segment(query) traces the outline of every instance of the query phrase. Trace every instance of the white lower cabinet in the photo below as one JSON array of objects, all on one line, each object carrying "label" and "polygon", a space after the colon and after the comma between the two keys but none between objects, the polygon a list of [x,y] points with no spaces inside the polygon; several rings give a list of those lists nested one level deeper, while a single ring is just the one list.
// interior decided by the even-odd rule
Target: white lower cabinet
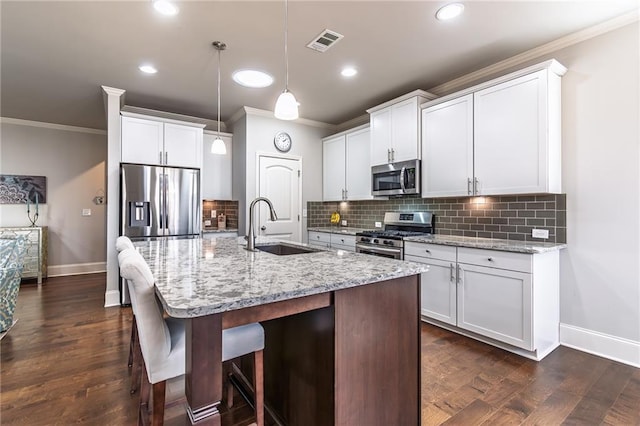
[{"label": "white lower cabinet", "polygon": [[315,247],[322,248],[332,248],[347,251],[355,252],[355,236],[353,235],[338,233],[330,233],[326,232],[308,231],[308,244]]},{"label": "white lower cabinet", "polygon": [[405,242],[405,259],[430,265],[430,271],[421,275],[421,312],[424,320],[539,361],[559,345],[559,251],[532,254],[505,252],[490,250],[409,242]]},{"label": "white lower cabinet", "polygon": [[330,236],[330,242],[331,248],[347,251],[355,252],[355,236],[353,235],[332,233]]},{"label": "white lower cabinet", "polygon": [[308,234],[308,244],[320,248],[331,248],[331,234],[323,232],[309,231]]}]

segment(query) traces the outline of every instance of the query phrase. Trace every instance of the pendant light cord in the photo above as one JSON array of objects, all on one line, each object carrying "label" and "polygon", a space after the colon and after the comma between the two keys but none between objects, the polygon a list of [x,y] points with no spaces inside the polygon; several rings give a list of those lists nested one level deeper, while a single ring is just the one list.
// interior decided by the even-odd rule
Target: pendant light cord
[{"label": "pendant light cord", "polygon": [[222,42],[218,41],[214,41],[212,44],[218,52],[218,63],[217,86],[217,134],[217,138],[220,139],[220,117],[221,113],[220,111],[221,99],[220,101],[221,95],[221,51],[226,49],[226,44]]},{"label": "pendant light cord", "polygon": [[288,91],[288,77],[289,73],[288,66],[288,0],[285,0],[285,43],[284,47],[285,59],[285,92]]},{"label": "pendant light cord", "polygon": [[221,51],[222,50],[218,49],[218,64],[217,87],[217,136],[220,140],[220,111],[221,99],[220,101],[221,95],[220,91],[221,83]]}]

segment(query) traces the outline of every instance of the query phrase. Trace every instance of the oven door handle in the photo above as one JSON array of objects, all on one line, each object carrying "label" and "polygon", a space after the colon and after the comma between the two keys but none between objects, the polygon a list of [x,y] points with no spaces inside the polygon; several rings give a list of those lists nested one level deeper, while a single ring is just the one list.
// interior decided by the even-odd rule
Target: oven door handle
[{"label": "oven door handle", "polygon": [[398,249],[392,249],[386,248],[379,246],[370,245],[362,244],[358,244],[357,243],[356,248],[360,248],[372,251],[376,251],[382,253],[395,254],[397,254],[401,251]]},{"label": "oven door handle", "polygon": [[406,187],[405,183],[406,177],[406,167],[402,167],[401,169],[400,176],[400,183],[401,189],[403,193],[406,193]]}]

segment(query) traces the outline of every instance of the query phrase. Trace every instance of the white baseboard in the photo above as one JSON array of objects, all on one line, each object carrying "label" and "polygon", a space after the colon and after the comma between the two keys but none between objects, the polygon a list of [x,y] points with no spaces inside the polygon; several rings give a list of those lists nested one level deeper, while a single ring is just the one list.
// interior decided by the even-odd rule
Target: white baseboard
[{"label": "white baseboard", "polygon": [[616,361],[636,367],[640,367],[640,342],[630,340],[566,324],[560,324],[560,344],[572,348]]},{"label": "white baseboard", "polygon": [[106,262],[95,262],[93,263],[72,264],[60,265],[49,265],[47,269],[48,277],[64,276],[86,274],[106,272]]},{"label": "white baseboard", "polygon": [[104,307],[109,307],[120,306],[120,292],[117,290],[112,290],[105,292],[105,303]]}]

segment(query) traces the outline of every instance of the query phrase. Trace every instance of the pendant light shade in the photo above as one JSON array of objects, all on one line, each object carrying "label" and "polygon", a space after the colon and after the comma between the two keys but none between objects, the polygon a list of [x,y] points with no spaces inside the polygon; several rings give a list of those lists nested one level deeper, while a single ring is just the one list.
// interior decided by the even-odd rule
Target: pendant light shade
[{"label": "pendant light shade", "polygon": [[213,142],[211,148],[211,153],[214,154],[222,155],[226,155],[227,151],[226,150],[226,146],[223,140],[218,136]]},{"label": "pendant light shade", "polygon": [[293,94],[286,89],[280,94],[277,100],[274,113],[275,117],[282,120],[293,120],[299,118],[298,107],[298,103]]},{"label": "pendant light shade", "polygon": [[288,67],[288,1],[285,0],[285,31],[284,36],[285,70],[286,70],[285,77],[285,88],[278,98],[275,105],[274,114],[275,117],[282,120],[293,120],[299,118],[298,108],[299,104],[292,93],[288,89],[288,74],[289,76]]},{"label": "pendant light shade", "polygon": [[217,134],[216,138],[213,142],[211,148],[211,153],[219,155],[227,155],[226,146],[224,142],[220,136],[220,100],[221,96],[220,92],[221,80],[221,68],[220,55],[221,51],[226,49],[226,44],[219,41],[215,41],[212,43],[214,47],[218,52],[218,63],[217,86]]}]

